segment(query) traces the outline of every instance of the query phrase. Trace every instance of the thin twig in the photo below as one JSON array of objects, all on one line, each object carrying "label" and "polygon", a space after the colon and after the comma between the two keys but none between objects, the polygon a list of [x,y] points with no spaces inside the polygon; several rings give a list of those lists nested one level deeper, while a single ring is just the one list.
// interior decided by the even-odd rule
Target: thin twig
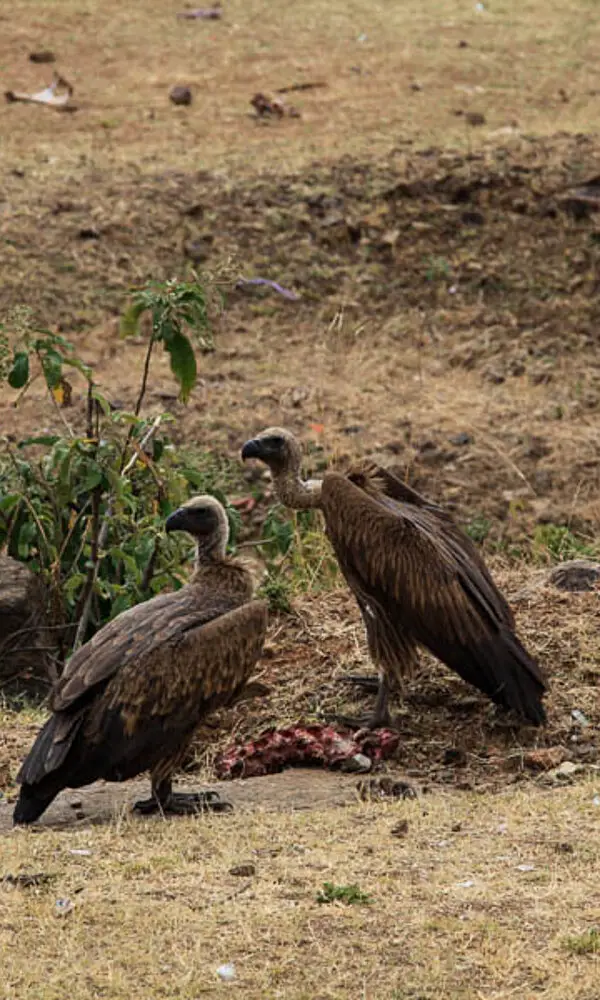
[{"label": "thin twig", "polygon": [[[147,386],[151,357],[154,345],[154,333],[151,334],[145,358],[140,389],[134,409],[135,417],[139,416],[145,395]],[[126,453],[132,438],[134,427],[132,423],[129,428],[123,448],[121,460],[121,464],[124,462]],[[125,471],[121,468],[121,472]]]}]

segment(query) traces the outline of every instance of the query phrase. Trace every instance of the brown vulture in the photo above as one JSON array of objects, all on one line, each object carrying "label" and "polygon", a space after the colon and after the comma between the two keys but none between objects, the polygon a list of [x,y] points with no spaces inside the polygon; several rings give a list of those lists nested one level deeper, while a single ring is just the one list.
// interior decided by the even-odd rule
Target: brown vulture
[{"label": "brown vulture", "polygon": [[205,808],[230,808],[213,792],[189,794],[173,792],[171,780],[203,718],[212,710],[229,704],[241,694],[262,651],[267,624],[267,603],[252,599],[252,578],[245,567],[225,554],[229,531],[226,513],[218,501],[207,495],[191,499],[167,518],[166,531],[186,531],[195,538],[197,548],[196,565],[189,582],[178,591],[159,595],[118,615],[73,655],[51,696],[52,714],[39,734],[17,777],[21,787],[13,818],[15,825],[34,822],[64,787],[77,788],[97,780],[124,781],[149,769],[153,791],[150,798],[135,804],[136,811],[187,814]]},{"label": "brown vulture", "polygon": [[512,612],[493,581],[475,545],[444,510],[423,498],[384,468],[370,462],[360,463],[345,474],[328,471],[320,481],[301,480],[301,449],[292,434],[280,428],[269,428],[243,445],[242,459],[259,459],[270,468],[278,500],[292,509],[319,508],[341,569],[356,598],[365,623],[370,654],[380,673],[375,713],[367,724],[372,728],[389,724],[388,698],[391,684],[398,686],[414,664],[418,646],[424,647],[499,705],[515,711],[531,724],[540,725],[546,721],[542,700],[546,685],[542,672],[515,635]]}]

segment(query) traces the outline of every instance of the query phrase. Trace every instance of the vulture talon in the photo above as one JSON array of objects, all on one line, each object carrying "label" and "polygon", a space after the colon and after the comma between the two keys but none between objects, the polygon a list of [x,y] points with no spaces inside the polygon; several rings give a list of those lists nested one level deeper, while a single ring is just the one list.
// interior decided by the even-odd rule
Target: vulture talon
[{"label": "vulture talon", "polygon": [[157,798],[152,796],[147,799],[139,800],[134,803],[132,807],[132,812],[142,815],[150,815],[163,810],[163,807]]},{"label": "vulture talon", "polygon": [[[516,711],[526,722],[541,726],[546,720],[543,699],[547,686],[543,672],[516,636],[513,612],[494,582],[475,544],[444,509],[430,502],[388,470],[372,461],[362,461],[345,474],[328,470],[320,481],[301,479],[302,451],[295,437],[287,430],[271,426],[243,445],[241,458],[261,460],[270,470],[277,499],[290,509],[320,509],[340,568],[359,605],[367,635],[370,656],[385,685],[402,687],[402,678],[415,663],[418,648],[422,646],[497,704]],[[371,725],[382,724],[387,695],[381,686]]]},{"label": "vulture talon", "polygon": [[196,541],[196,565],[188,583],[177,591],[161,594],[118,615],[72,656],[52,694],[53,713],[41,730],[18,775],[21,789],[12,819],[15,824],[34,823],[63,788],[79,788],[98,780],[123,781],[150,770],[153,795],[135,803],[133,810],[140,815],[232,810],[214,791],[193,794],[172,792],[171,777],[180,765],[196,730],[210,711],[230,705],[245,690],[262,650],[267,628],[267,603],[253,600],[253,579],[244,565],[226,554],[230,528],[225,510],[213,496],[194,497],[168,517],[165,531],[186,531]]}]

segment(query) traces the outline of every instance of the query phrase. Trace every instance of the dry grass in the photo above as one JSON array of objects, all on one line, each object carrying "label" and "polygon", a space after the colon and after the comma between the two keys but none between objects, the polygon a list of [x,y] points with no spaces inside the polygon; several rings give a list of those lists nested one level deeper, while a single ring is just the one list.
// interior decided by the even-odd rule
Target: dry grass
[{"label": "dry grass", "polygon": [[[287,814],[259,812],[194,821],[139,823],[120,818],[108,826],[39,834],[19,831],[3,842],[3,872],[48,872],[54,880],[39,889],[0,889],[2,909],[0,937],[3,959],[2,997],[35,997],[43,1000],[108,998],[217,997],[229,991],[252,1000],[325,1000],[349,996],[377,1000],[530,998],[596,1000],[599,956],[574,954],[568,940],[599,924],[600,909],[593,889],[600,875],[594,784],[586,783],[559,793],[508,792],[492,800],[475,795],[429,797],[419,801]],[[319,905],[314,898],[326,880],[341,885],[355,884],[374,899],[366,906]],[[218,982],[216,968],[233,961],[238,976],[233,986]],[[227,874],[233,866],[246,862],[256,865],[256,875],[244,879]],[[57,917],[55,899],[67,897],[75,906],[67,917]],[[409,831],[403,839],[392,836],[391,830],[406,817]]]},{"label": "dry grass", "polygon": [[[2,839],[2,873],[47,872],[56,877],[40,889],[0,889],[1,996],[45,1000],[220,996],[227,991],[255,1000],[422,1000],[597,999],[598,959],[589,930],[599,925],[597,827],[598,761],[598,597],[537,590],[525,556],[539,521],[551,519],[592,542],[600,524],[597,425],[600,385],[597,343],[599,242],[595,218],[576,221],[558,208],[557,192],[599,171],[600,149],[592,134],[598,129],[598,23],[590,3],[494,2],[480,15],[469,0],[260,4],[228,0],[222,23],[177,21],[177,3],[55,2],[35,5],[18,0],[0,14],[0,69],[4,89],[38,88],[50,74],[26,59],[33,48],[53,48],[82,108],[75,115],[1,104],[0,308],[25,302],[74,339],[110,398],[128,405],[144,355],[140,343],[120,343],[113,320],[131,283],[186,271],[190,244],[207,239],[209,268],[236,253],[244,272],[272,277],[302,292],[300,304],[233,294],[188,410],[164,399],[173,386],[162,359],[153,367],[150,406],[174,410],[176,440],[235,454],[246,434],[264,424],[286,423],[312,445],[311,464],[370,453],[401,469],[418,488],[449,503],[467,523],[483,516],[491,527],[486,550],[516,607],[521,633],[552,676],[549,730],[537,735],[503,726],[491,708],[429,660],[400,703],[401,766],[432,793],[419,801],[276,813],[262,811],[259,779],[253,811],[191,822],[134,822],[121,815],[109,824],[14,833]],[[353,601],[340,592],[297,600],[294,616],[274,622],[262,676],[274,686],[270,698],[217,719],[196,762],[208,768],[216,750],[269,724],[359,707],[339,677],[367,666],[363,637]],[[535,745],[560,747],[584,768],[579,785],[549,788],[523,770],[523,752]],[[329,87],[292,96],[303,117],[262,125],[247,117],[253,92],[323,78]],[[0,787],[8,790],[41,715],[1,711]],[[35,392],[19,411],[0,403],[3,434],[51,428],[53,418]],[[365,907],[319,906],[314,897],[324,881],[358,885],[375,900]],[[167,92],[178,81],[195,87],[191,109],[172,107]],[[215,969],[234,960],[238,977],[233,985],[218,982]],[[243,880],[228,874],[232,865],[254,862],[257,876]],[[73,913],[56,917],[55,899],[72,899]],[[486,115],[481,128],[465,124],[468,110]],[[409,821],[405,839],[390,836],[400,817]],[[448,747],[465,752],[460,767],[444,758]],[[576,707],[592,724],[583,731],[570,716]],[[79,231],[96,226],[101,238],[82,241]],[[77,424],[84,407],[76,392],[71,418]]]}]

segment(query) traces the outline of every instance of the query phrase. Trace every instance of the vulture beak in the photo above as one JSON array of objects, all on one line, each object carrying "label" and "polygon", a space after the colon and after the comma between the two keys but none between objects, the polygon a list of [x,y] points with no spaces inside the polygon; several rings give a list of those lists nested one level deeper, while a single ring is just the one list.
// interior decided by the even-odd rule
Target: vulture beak
[{"label": "vulture beak", "polygon": [[243,461],[250,459],[261,459],[263,455],[263,448],[259,439],[251,439],[244,444],[241,453],[241,457]]},{"label": "vulture beak", "polygon": [[179,508],[172,513],[167,519],[165,523],[165,530],[167,534],[173,531],[189,531],[189,512],[184,508]]}]

